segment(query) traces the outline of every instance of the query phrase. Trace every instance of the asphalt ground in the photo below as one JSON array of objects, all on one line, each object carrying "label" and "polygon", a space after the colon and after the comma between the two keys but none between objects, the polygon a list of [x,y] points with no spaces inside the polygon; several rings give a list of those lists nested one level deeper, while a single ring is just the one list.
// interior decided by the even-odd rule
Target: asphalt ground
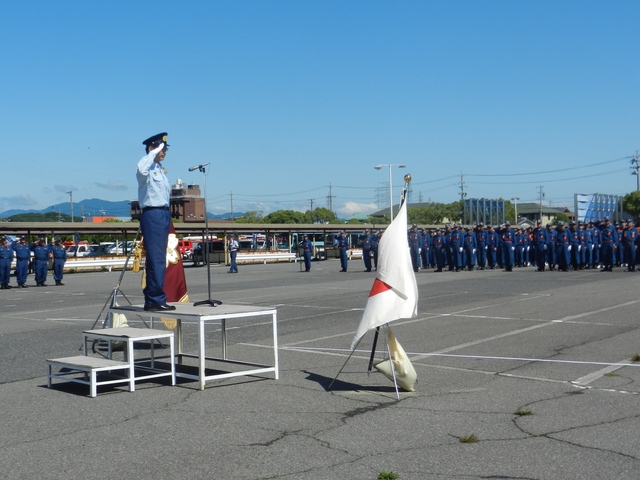
[{"label": "asphalt ground", "polygon": [[[330,390],[329,385],[344,364],[375,274],[363,272],[362,261],[351,261],[348,273],[340,273],[337,259],[313,263],[309,274],[293,263],[240,265],[238,274],[227,274],[224,265],[211,267],[212,297],[228,303],[277,307],[281,376],[241,377],[209,382],[202,392],[195,382],[182,380],[173,388],[164,378],[137,383],[134,394],[124,386],[102,387],[96,398],[88,398],[88,387],[56,380],[52,389],[46,388],[45,359],[79,354],[82,331],[92,327],[119,279],[120,272],[66,274],[64,286],[0,291],[0,426],[0,471],[4,479],[91,479],[96,478],[189,479],[375,479],[386,472],[396,473],[399,479],[640,479],[640,362],[630,361],[640,350],[639,290],[640,273],[587,271],[538,273],[532,268],[516,268],[512,274],[498,270],[451,273],[417,272],[420,298],[418,318],[392,323],[393,332],[410,356],[419,377],[415,392],[401,392],[397,401],[393,383],[380,373],[366,374],[373,335],[369,332]],[[268,319],[262,317],[229,325],[229,355],[270,362],[271,329]],[[191,301],[207,299],[207,267],[185,268]],[[139,274],[128,272],[123,276],[121,304],[142,302]],[[210,353],[219,354],[220,332],[216,327],[207,333]],[[185,346],[195,345],[195,326],[185,331]],[[143,326],[138,319],[129,318],[130,326]],[[377,358],[382,361],[384,344],[380,342]]]}]

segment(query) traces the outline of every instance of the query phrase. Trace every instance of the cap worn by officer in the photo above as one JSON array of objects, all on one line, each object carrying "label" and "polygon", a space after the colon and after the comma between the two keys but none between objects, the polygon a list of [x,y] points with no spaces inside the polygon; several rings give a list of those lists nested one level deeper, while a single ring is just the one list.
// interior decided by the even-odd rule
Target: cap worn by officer
[{"label": "cap worn by officer", "polygon": [[158,146],[163,142],[168,149],[169,145],[165,142],[167,142],[167,132],[163,132],[150,137],[142,142],[148,150],[152,150]]}]

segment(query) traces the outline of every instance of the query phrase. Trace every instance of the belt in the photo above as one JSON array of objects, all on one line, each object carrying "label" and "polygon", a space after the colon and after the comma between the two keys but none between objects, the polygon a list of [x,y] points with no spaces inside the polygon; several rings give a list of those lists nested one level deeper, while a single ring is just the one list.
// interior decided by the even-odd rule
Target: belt
[{"label": "belt", "polygon": [[142,212],[144,212],[155,209],[167,210],[168,212],[169,208],[168,206],[150,206],[148,207],[144,207],[142,210]]}]

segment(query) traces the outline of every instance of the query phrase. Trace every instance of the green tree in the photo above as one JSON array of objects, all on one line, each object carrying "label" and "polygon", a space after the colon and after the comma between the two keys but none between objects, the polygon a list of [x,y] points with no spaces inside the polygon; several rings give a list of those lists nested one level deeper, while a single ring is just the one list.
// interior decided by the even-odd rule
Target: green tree
[{"label": "green tree", "polygon": [[312,211],[308,210],[305,214],[307,216],[309,223],[336,223],[337,219],[334,213],[330,210],[322,207],[318,207]]},{"label": "green tree", "polygon": [[622,201],[623,203],[623,210],[631,214],[636,218],[640,215],[640,191],[633,191],[623,197]]},{"label": "green tree", "polygon": [[253,224],[258,223],[262,223],[264,219],[262,211],[246,211],[243,217],[236,218],[235,221],[237,223],[251,223]]},{"label": "green tree", "polygon": [[279,210],[269,214],[264,217],[264,223],[278,224],[292,224],[307,223],[306,217],[303,213],[291,210]]}]

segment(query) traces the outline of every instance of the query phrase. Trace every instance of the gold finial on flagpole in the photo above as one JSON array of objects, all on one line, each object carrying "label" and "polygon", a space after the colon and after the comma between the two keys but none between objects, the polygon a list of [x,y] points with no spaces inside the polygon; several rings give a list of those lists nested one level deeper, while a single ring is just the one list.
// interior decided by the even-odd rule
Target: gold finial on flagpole
[{"label": "gold finial on flagpole", "polygon": [[410,174],[406,174],[404,177],[404,179],[406,183],[410,183],[412,179],[411,175]]}]

